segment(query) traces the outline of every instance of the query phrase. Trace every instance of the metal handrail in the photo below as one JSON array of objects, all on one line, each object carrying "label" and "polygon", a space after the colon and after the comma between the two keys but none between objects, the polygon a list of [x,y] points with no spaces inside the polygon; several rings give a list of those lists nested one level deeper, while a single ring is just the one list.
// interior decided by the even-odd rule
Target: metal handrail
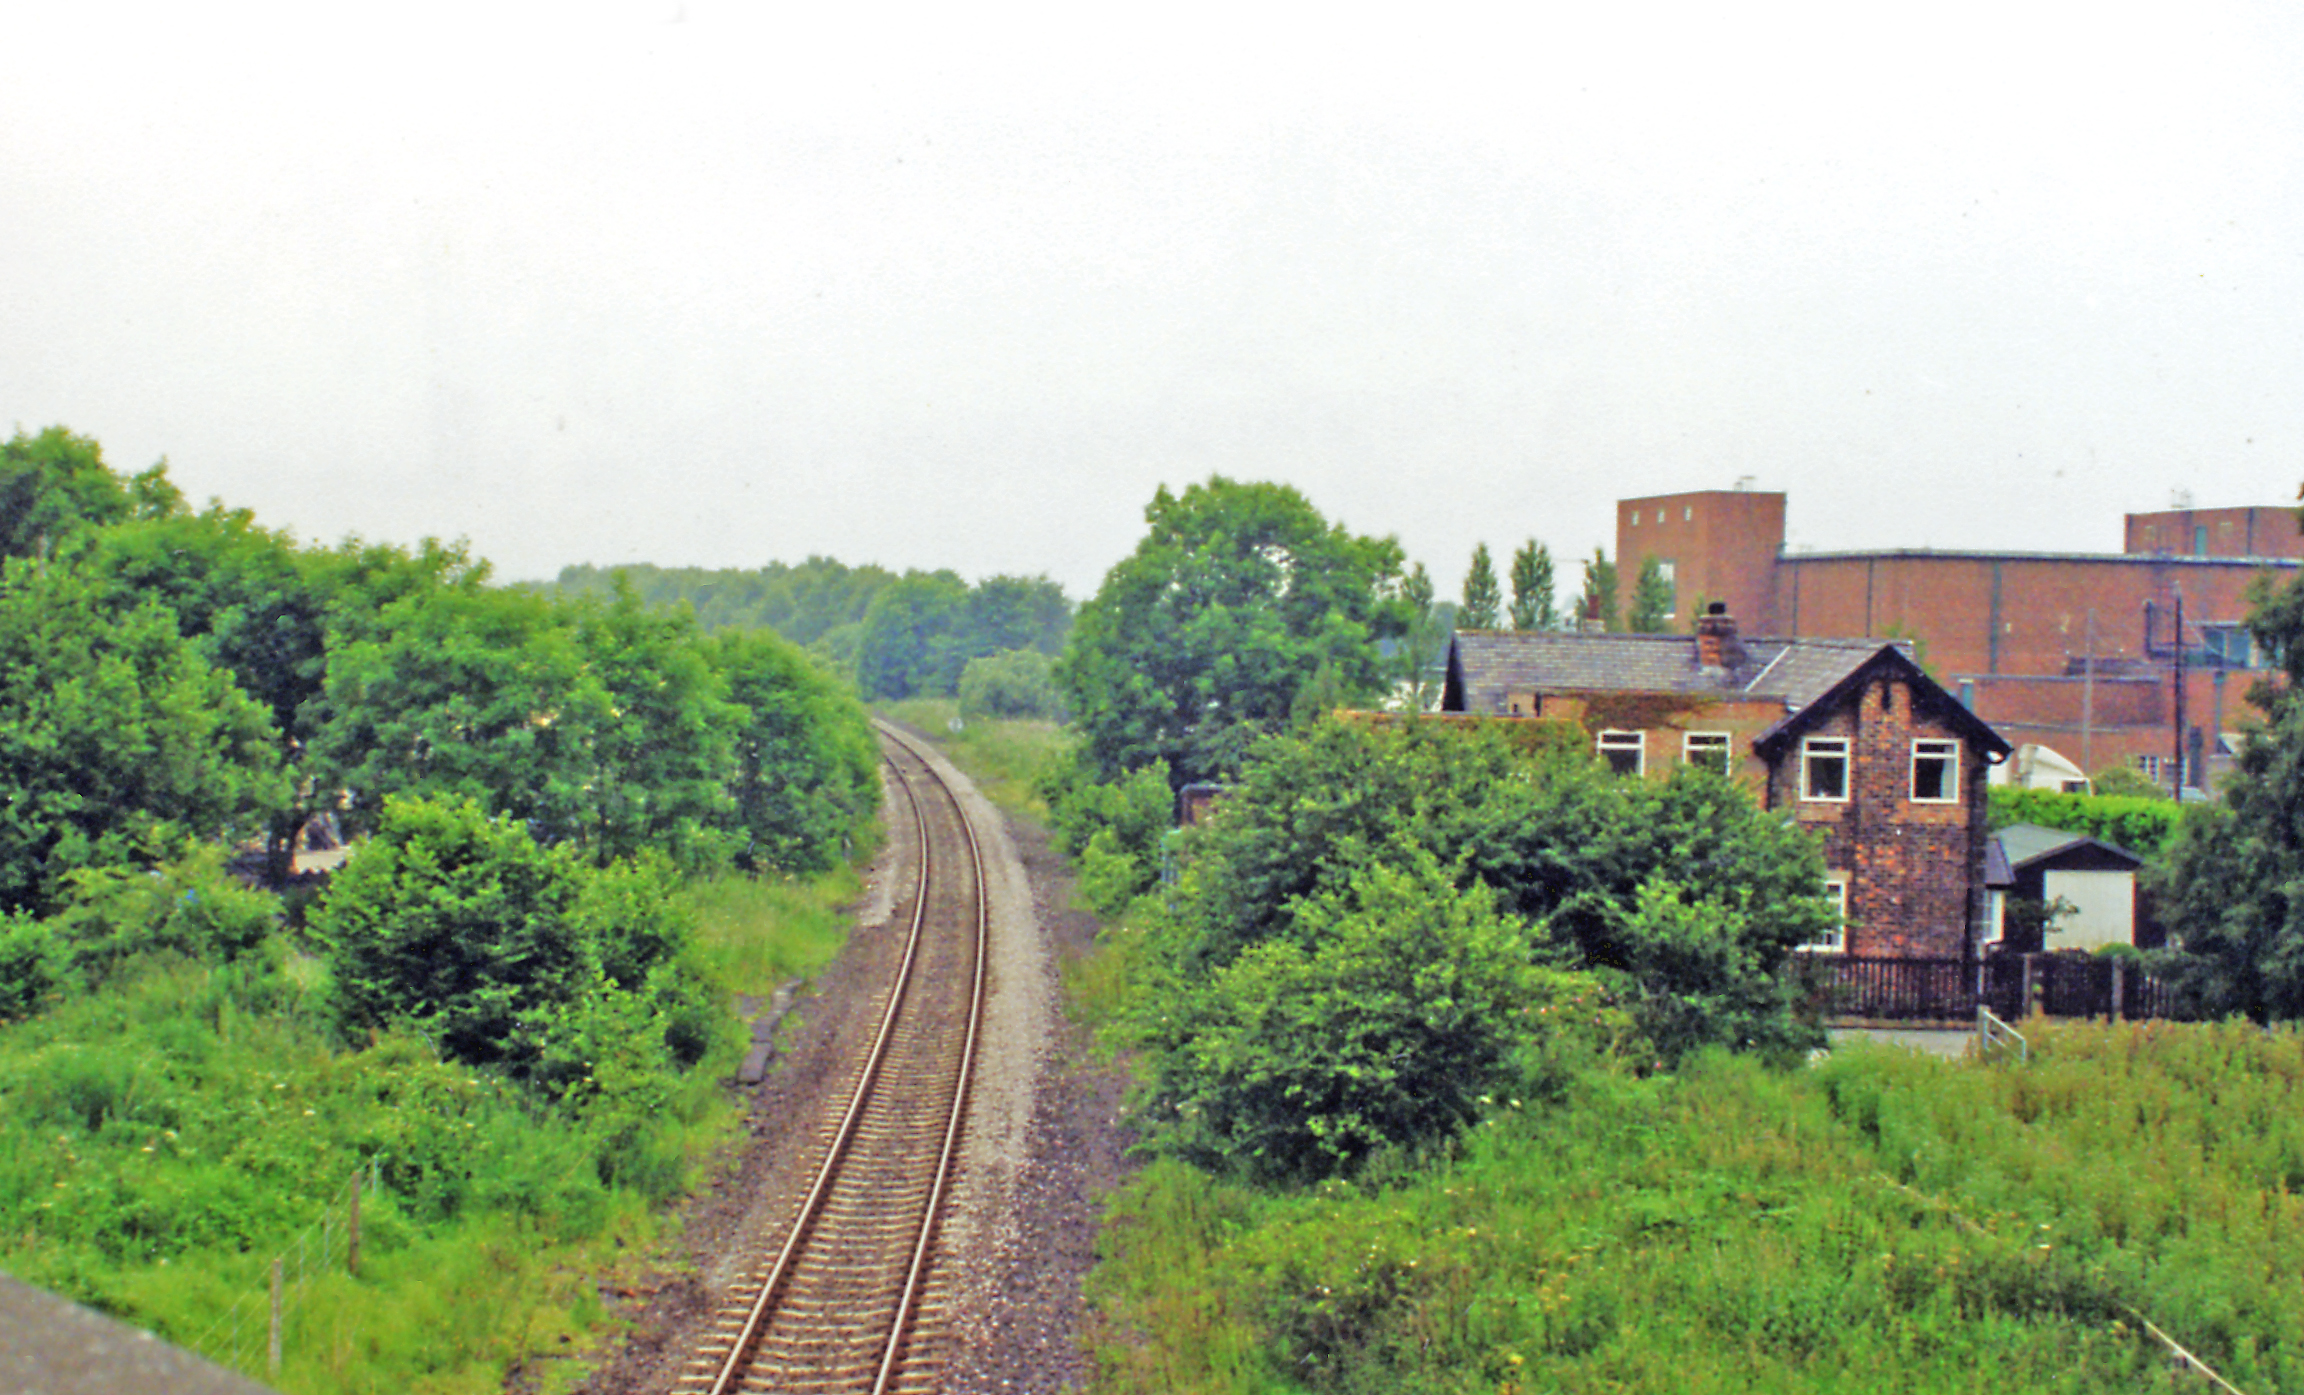
[{"label": "metal handrail", "polygon": [[1993,1049],[2014,1046],[2019,1061],[2029,1062],[2029,1045],[2023,1034],[1992,1012],[1988,1006],[1980,1003],[1976,1006],[1978,1047],[1978,1056],[1988,1056]]}]

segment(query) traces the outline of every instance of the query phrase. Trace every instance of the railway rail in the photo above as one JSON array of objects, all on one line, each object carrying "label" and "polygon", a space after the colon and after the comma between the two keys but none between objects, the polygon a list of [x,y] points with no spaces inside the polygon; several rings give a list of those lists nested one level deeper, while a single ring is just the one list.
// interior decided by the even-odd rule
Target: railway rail
[{"label": "railway rail", "polygon": [[882,724],[882,748],[909,809],[917,864],[900,967],[884,991],[877,1032],[815,1140],[821,1156],[806,1194],[794,1200],[771,1254],[732,1288],[703,1344],[673,1387],[675,1395],[724,1395],[732,1391],[927,1392],[936,1389],[939,1361],[933,1266],[937,1229],[951,1194],[985,1000],[989,913],[981,850],[958,799],[910,740]]}]

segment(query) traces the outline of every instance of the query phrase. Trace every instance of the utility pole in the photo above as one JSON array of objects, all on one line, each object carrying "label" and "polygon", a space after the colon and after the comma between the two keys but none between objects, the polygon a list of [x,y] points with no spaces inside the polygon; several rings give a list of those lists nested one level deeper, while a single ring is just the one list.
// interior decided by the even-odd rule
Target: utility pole
[{"label": "utility pole", "polygon": [[2186,670],[2183,621],[2183,596],[2180,582],[2175,586],[2173,639],[2175,646],[2174,679],[2174,777],[2172,793],[2180,805],[2186,783]]},{"label": "utility pole", "polygon": [[2095,768],[2092,757],[2093,701],[2093,671],[2096,630],[2096,609],[2091,607],[2087,614],[2084,666],[2083,710],[2082,717],[2083,757],[2081,764],[2083,775],[2092,781]]}]

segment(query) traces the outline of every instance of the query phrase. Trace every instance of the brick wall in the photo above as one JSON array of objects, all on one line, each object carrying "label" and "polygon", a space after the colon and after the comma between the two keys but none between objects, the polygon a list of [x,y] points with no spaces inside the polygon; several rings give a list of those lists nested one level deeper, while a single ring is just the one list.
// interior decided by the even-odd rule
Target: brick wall
[{"label": "brick wall", "polygon": [[1619,566],[1619,606],[1628,607],[1643,560],[1650,556],[1674,562],[1676,607],[1672,629],[1688,631],[1701,601],[1724,601],[1748,634],[1779,634],[1772,606],[1775,588],[1774,572],[1785,535],[1785,494],[1742,491],[1697,491],[1618,501],[1615,555]]},{"label": "brick wall", "polygon": [[2279,557],[2304,558],[2304,533],[2299,530],[2296,510],[2289,507],[2255,507],[2175,510],[2126,515],[2123,551],[2135,554],[2162,553],[2224,557]]},{"label": "brick wall", "polygon": [[1914,712],[1910,685],[1883,679],[1866,685],[1856,700],[1809,731],[1806,736],[1846,738],[1850,743],[1849,797],[1844,803],[1801,799],[1803,740],[1793,741],[1768,777],[1769,807],[1790,810],[1798,822],[1822,835],[1827,870],[1849,876],[1847,949],[1852,953],[1915,956],[1960,956],[1964,950],[1974,897],[1981,885],[1985,819],[1985,763],[1974,748],[1962,740],[1957,802],[1919,803],[1911,799],[1913,741],[1924,738],[1960,739],[1942,722]]}]

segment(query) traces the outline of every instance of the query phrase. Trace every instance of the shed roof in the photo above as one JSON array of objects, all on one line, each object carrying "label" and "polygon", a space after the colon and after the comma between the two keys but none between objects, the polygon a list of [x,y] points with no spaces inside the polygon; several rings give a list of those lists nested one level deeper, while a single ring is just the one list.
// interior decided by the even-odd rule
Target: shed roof
[{"label": "shed roof", "polygon": [[[1993,836],[1993,844],[2007,864],[2011,876],[2035,864],[2077,849],[2091,849],[2123,858],[2133,867],[2143,867],[2146,860],[2117,844],[2109,844],[2102,839],[2062,828],[2043,828],[2037,823],[2010,823]],[[1986,862],[1991,859],[1991,853],[1986,853]]]}]

